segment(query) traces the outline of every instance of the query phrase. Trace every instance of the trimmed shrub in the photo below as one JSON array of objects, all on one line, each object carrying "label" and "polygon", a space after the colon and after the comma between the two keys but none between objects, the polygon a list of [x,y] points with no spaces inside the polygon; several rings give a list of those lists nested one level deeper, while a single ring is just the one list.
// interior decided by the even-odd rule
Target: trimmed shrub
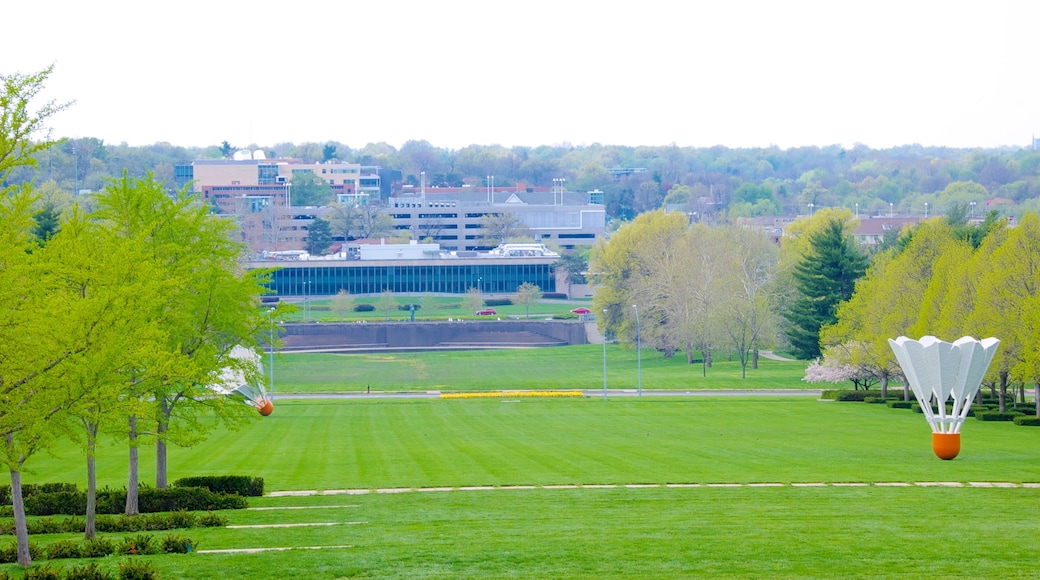
[{"label": "trimmed shrub", "polygon": [[912,401],[894,400],[886,400],[886,405],[891,408],[902,409],[909,409],[916,403]]},{"label": "trimmed shrub", "polygon": [[113,575],[93,562],[83,566],[73,566],[65,571],[65,580],[111,580]]},{"label": "trimmed shrub", "polygon": [[879,391],[857,390],[840,390],[835,400],[845,402],[860,402],[864,401],[866,397],[876,395],[874,394],[879,394]]},{"label": "trimmed shrub", "polygon": [[864,397],[863,402],[870,404],[884,404],[889,400],[878,396],[879,397],[872,396]]},{"label": "trimmed shrub", "polygon": [[162,553],[189,553],[192,549],[193,543],[190,538],[170,534],[163,537],[160,542],[160,549]]},{"label": "trimmed shrub", "polygon": [[202,476],[182,478],[175,481],[173,485],[177,487],[201,487],[217,493],[236,494],[246,497],[259,497],[263,495],[264,481],[262,477],[227,475],[223,476]]},{"label": "trimmed shrub", "polygon": [[38,568],[30,568],[25,571],[24,580],[61,580],[61,574],[60,569],[54,568],[49,565]]},{"label": "trimmed shrub", "polygon": [[80,543],[72,540],[59,540],[50,544],[45,547],[45,551],[47,559],[71,559],[83,557]]},{"label": "trimmed shrub", "polygon": [[124,537],[122,541],[115,546],[115,553],[122,555],[146,555],[159,553],[159,546],[153,541],[154,537],[149,534],[138,534],[138,535]]},{"label": "trimmed shrub", "polygon": [[1023,415],[1013,418],[1013,424],[1021,426],[1040,426],[1040,417]]},{"label": "trimmed shrub", "polygon": [[13,517],[14,513],[13,506],[7,505],[4,506],[0,506],[0,517]]},{"label": "trimmed shrub", "polygon": [[81,550],[84,558],[98,558],[110,555],[115,552],[115,546],[110,539],[103,537],[96,537],[83,543]]},{"label": "trimmed shrub", "polygon": [[130,559],[119,564],[119,580],[159,580],[159,572],[148,560]]},{"label": "trimmed shrub", "polygon": [[[22,494],[23,500],[40,493],[73,492],[77,492],[77,486],[73,483],[44,483],[40,484],[22,484]],[[0,485],[0,505],[12,505],[11,489],[10,485]]]},{"label": "trimmed shrub", "polygon": [[372,304],[356,304],[353,310],[356,312],[371,312],[375,311],[375,306]]},{"label": "trimmed shrub", "polygon": [[[0,564],[7,563],[13,563],[17,562],[17,543],[9,543],[5,545],[0,545]],[[31,541],[29,543],[29,552],[32,559],[41,559],[44,554],[42,549],[35,543]]]},{"label": "trimmed shrub", "polygon": [[513,300],[509,298],[488,298],[484,301],[487,306],[491,307],[498,306],[508,306],[513,305]]},{"label": "trimmed shrub", "polygon": [[[242,509],[248,506],[245,498],[239,495],[212,492],[205,488],[193,487],[179,487],[160,489],[142,487],[139,491],[139,508],[142,513],[169,512],[181,510],[199,511],[229,509]],[[30,515],[85,514],[86,503],[84,492],[71,493],[67,492],[39,494],[26,502],[26,513]],[[119,514],[125,509],[126,491],[104,489],[97,492],[97,514]]]},{"label": "trimmed shrub", "polygon": [[1012,421],[1017,417],[1021,417],[1024,415],[1019,412],[1006,412],[1002,413],[997,411],[988,411],[986,412],[978,413],[975,415],[976,419],[983,421]]},{"label": "trimmed shrub", "polygon": [[408,303],[406,304],[401,304],[397,307],[399,311],[411,311],[413,307],[416,312],[421,309],[423,305],[416,303]]},{"label": "trimmed shrub", "polygon": [[193,513],[182,510],[178,510],[169,514],[166,516],[169,522],[167,529],[192,528],[196,526],[197,517]]},{"label": "trimmed shrub", "polygon": [[227,525],[228,519],[224,516],[212,512],[208,512],[198,517],[198,527],[222,527]]}]

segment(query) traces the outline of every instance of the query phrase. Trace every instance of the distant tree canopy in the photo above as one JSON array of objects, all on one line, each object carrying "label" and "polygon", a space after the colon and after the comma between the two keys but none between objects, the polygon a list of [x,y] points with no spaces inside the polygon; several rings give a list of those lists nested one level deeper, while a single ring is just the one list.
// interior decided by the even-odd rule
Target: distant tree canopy
[{"label": "distant tree canopy", "polygon": [[[918,214],[943,215],[959,204],[977,218],[994,209],[1017,218],[1027,211],[1040,211],[1040,151],[1022,148],[958,149],[912,145],[879,150],[864,147],[732,148],[657,147],[612,145],[516,147],[472,145],[456,150],[440,147],[423,140],[409,140],[398,149],[386,143],[370,143],[356,150],[343,142],[249,145],[274,157],[292,158],[311,163],[335,159],[400,170],[413,185],[482,187],[493,174],[496,186],[520,184],[549,188],[561,177],[571,191],[602,190],[609,216],[625,220],[667,205],[703,220],[769,215],[806,215],[827,207],[844,208],[863,216]],[[76,187],[100,191],[107,178],[118,178],[125,168],[131,177],[143,177],[149,170],[173,192],[173,167],[204,158],[230,158],[237,148],[227,141],[206,147],[179,147],[164,142],[142,147],[107,144],[96,138],[83,137],[52,144],[30,152],[36,166],[16,168],[8,177],[8,183],[53,181],[57,187],[70,193]],[[310,200],[301,185],[293,187],[293,197],[302,205],[329,199],[326,191]]]}]

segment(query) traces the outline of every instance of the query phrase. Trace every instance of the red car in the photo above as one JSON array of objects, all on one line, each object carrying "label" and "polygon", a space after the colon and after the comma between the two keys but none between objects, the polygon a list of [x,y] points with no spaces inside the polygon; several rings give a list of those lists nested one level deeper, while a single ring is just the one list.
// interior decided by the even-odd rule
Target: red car
[{"label": "red car", "polygon": [[569,312],[576,314],[582,315],[583,314],[590,314],[591,312],[592,311],[588,308],[584,307],[581,307],[573,309]]},{"label": "red car", "polygon": [[492,315],[498,314],[494,308],[487,308],[479,310],[474,313],[479,316]]}]

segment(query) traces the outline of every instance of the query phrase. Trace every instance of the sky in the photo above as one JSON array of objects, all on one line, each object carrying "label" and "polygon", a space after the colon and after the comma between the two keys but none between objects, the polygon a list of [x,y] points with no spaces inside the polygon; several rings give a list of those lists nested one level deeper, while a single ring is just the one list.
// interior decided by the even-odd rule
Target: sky
[{"label": "sky", "polygon": [[53,137],[97,137],[109,144],[207,146],[227,141],[236,146],[337,141],[354,148],[381,141],[397,147],[412,139],[455,150],[472,144],[508,146],[575,145],[790,147],[862,144],[876,149],[911,144],[958,147],[1026,146],[1040,131],[1040,3],[1034,0],[902,1],[614,0],[355,1],[180,0],[176,2],[21,0],[4,6],[0,74],[27,73],[55,65],[43,98],[76,103],[50,122]]}]

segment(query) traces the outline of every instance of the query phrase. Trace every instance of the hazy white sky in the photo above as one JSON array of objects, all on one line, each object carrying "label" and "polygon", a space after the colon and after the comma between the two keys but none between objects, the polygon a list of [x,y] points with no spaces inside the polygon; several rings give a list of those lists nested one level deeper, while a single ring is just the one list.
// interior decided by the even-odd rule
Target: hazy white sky
[{"label": "hazy white sky", "polygon": [[438,147],[460,148],[470,144],[530,145],[591,144],[758,147],[862,143],[877,148],[914,143],[960,147],[1026,145],[1040,130],[1040,2],[1033,0],[916,1],[684,0],[598,1],[354,1],[180,0],[175,2],[18,0],[5,6],[0,73],[30,72],[55,63],[46,96],[77,103],[52,121],[55,136],[103,138],[107,143],[196,145],[339,141],[356,148],[382,140],[398,148],[408,139],[426,139]]}]

